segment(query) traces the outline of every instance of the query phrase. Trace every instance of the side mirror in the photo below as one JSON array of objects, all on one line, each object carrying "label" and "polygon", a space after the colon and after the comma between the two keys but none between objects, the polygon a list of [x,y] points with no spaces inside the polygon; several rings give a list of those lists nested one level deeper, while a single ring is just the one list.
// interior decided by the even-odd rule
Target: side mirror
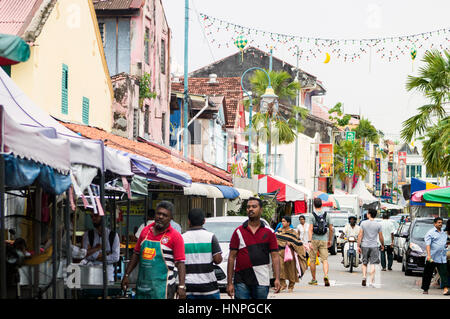
[{"label": "side mirror", "polygon": [[343,233],[343,231],[341,230],[339,230],[339,233]]},{"label": "side mirror", "polygon": [[401,236],[402,238],[406,238],[407,239],[409,237],[408,234],[402,234]]},{"label": "side mirror", "polygon": [[394,237],[399,237],[399,235],[398,234],[394,234]]}]

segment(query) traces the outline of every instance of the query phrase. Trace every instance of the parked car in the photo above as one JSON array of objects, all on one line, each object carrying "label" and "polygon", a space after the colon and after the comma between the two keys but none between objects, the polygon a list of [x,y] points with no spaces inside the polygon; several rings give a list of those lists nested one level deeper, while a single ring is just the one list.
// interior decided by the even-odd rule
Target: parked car
[{"label": "parked car", "polygon": [[402,260],[404,247],[411,223],[410,222],[406,222],[406,223],[401,224],[394,235],[394,247],[393,249],[394,259],[401,263]]},{"label": "parked car", "polygon": [[[341,234],[335,229],[334,228],[334,232],[333,241],[331,246],[328,250],[331,255],[336,255],[338,250],[337,245],[337,237]],[[291,225],[295,230],[300,223],[299,220],[300,213],[299,215],[295,215],[291,217]],[[332,211],[327,211],[327,215],[331,212],[332,219],[331,219],[333,223],[334,219],[334,218],[338,218]],[[307,223],[311,214],[307,213],[306,214],[302,214],[306,219]],[[347,213],[343,213],[338,217],[340,218],[344,217],[343,216],[347,216]],[[336,220],[336,223],[342,224],[341,220]],[[342,225],[342,230],[345,225],[345,223],[343,227]]]},{"label": "parked car", "polygon": [[[215,234],[219,242],[220,248],[221,246],[223,260],[221,264],[215,265],[215,271],[218,282],[219,287],[222,291],[226,288],[227,282],[226,276],[227,272],[227,267],[229,252],[229,246],[233,232],[249,218],[245,216],[225,216],[223,217],[214,217],[205,219],[205,223],[203,227],[207,230]],[[265,225],[273,231],[269,224],[265,219],[261,219]]]},{"label": "parked car", "polygon": [[[425,264],[426,252],[426,247],[425,243],[424,238],[427,232],[434,227],[434,218],[416,218],[412,223],[408,234],[406,238],[405,248],[403,252],[402,265],[402,271],[404,271],[406,276],[410,276],[415,272],[423,273],[424,268]],[[447,221],[447,219],[444,219],[444,226]]]}]

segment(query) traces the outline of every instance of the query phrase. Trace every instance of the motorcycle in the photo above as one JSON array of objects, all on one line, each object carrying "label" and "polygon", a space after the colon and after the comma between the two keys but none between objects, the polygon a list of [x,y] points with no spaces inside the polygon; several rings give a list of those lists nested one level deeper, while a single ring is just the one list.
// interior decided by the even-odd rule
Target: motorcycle
[{"label": "motorcycle", "polygon": [[357,251],[357,246],[356,239],[354,236],[350,236],[346,241],[344,245],[344,267],[349,268],[350,273],[352,273],[354,268],[358,267],[359,263],[360,263],[360,259],[359,255]]}]

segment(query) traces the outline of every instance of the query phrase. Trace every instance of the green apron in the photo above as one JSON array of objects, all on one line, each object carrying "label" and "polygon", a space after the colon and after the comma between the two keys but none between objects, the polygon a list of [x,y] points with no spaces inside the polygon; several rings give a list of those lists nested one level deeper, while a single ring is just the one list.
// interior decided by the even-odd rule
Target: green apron
[{"label": "green apron", "polygon": [[139,272],[136,287],[136,299],[167,299],[167,289],[168,269],[163,256],[161,245],[160,241],[151,241],[146,238],[141,242]]}]

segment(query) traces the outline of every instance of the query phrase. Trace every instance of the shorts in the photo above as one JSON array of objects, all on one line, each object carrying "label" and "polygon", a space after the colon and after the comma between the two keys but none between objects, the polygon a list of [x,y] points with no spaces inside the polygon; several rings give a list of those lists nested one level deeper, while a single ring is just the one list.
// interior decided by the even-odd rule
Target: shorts
[{"label": "shorts", "polygon": [[361,247],[362,253],[362,260],[364,265],[367,265],[368,263],[373,264],[379,264],[380,262],[380,253],[378,247]]},{"label": "shorts", "polygon": [[319,253],[319,257],[321,262],[327,261],[328,255],[328,241],[314,240],[312,240],[311,243],[310,256],[317,256],[317,253]]}]

